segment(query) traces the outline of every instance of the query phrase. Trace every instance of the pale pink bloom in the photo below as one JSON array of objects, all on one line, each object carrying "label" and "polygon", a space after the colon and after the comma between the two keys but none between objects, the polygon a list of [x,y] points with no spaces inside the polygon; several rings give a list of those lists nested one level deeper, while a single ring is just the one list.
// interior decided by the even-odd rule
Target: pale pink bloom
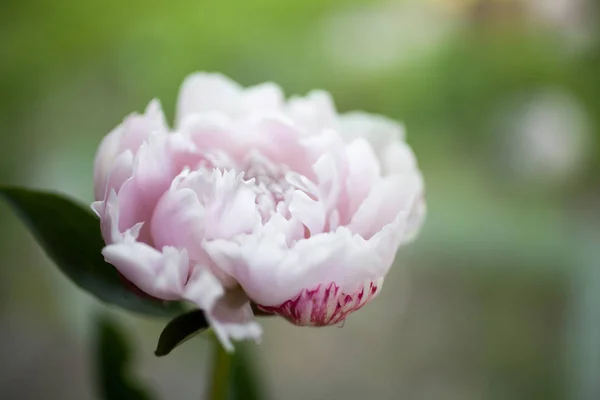
[{"label": "pale pink bloom", "polygon": [[95,211],[99,216],[106,245],[102,254],[128,280],[148,295],[165,300],[187,300],[204,310],[211,325],[225,347],[232,350],[231,339],[260,339],[261,329],[254,318],[251,301],[264,311],[280,315],[295,324],[318,326],[336,324],[376,296],[400,246],[415,236],[423,221],[425,210],[422,178],[412,151],[404,141],[403,127],[386,118],[362,113],[338,114],[328,93],[320,91],[286,101],[279,86],[269,83],[245,89],[222,75],[201,73],[187,77],[180,92],[174,131],[169,131],[158,101],[152,101],[143,115],[131,115],[102,141],[95,162]]}]

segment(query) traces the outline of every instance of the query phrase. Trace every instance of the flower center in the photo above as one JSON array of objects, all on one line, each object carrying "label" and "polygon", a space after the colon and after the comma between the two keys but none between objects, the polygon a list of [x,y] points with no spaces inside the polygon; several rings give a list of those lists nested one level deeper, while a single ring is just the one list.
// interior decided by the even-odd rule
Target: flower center
[{"label": "flower center", "polygon": [[276,165],[266,158],[258,154],[250,154],[247,160],[244,177],[247,180],[254,179],[254,184],[253,189],[256,195],[256,203],[264,223],[268,222],[276,213],[289,220],[292,216],[290,210],[290,206],[292,202],[294,194],[297,190],[301,190],[314,200],[317,198],[317,190],[313,183],[305,177],[297,173],[292,171],[285,165]]}]

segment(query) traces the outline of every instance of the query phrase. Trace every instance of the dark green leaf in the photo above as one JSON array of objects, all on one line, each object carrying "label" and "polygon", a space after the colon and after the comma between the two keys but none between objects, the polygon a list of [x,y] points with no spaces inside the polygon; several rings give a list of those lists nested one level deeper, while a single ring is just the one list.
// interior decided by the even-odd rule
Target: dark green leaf
[{"label": "dark green leaf", "polygon": [[101,398],[108,400],[122,399],[133,400],[150,400],[151,396],[139,383],[136,379],[131,376],[129,369],[132,354],[124,335],[115,322],[106,316],[100,316],[97,321],[97,334],[95,350],[97,383]]},{"label": "dark green leaf", "polygon": [[165,327],[160,336],[155,353],[156,356],[164,356],[170,353],[175,348],[199,332],[206,329],[209,325],[202,310],[195,310],[190,312],[180,315],[169,322]]},{"label": "dark green leaf", "polygon": [[114,267],[104,261],[101,251],[105,244],[100,234],[99,221],[91,212],[63,196],[52,193],[16,188],[0,187],[0,195],[5,197],[16,212],[26,224],[46,253],[67,276],[77,285],[103,301],[139,313],[160,316],[173,316],[183,311],[181,304],[174,302],[165,302],[148,298],[139,297],[126,288]]}]

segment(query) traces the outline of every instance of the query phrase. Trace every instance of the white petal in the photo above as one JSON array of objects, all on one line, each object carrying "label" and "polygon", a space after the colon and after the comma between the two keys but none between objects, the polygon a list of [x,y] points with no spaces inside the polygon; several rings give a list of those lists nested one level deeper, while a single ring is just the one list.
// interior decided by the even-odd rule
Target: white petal
[{"label": "white petal", "polygon": [[179,127],[186,117],[196,113],[217,112],[221,112],[227,115],[234,116],[238,115],[242,108],[242,89],[237,83],[221,74],[211,73],[196,73],[187,77],[182,84],[179,95],[177,106],[176,126]]},{"label": "white petal", "polygon": [[381,172],[377,157],[368,141],[362,138],[358,138],[346,145],[346,154],[348,161],[348,167],[347,190],[349,202],[349,207],[348,212],[351,217],[370,192],[373,185],[379,178]]},{"label": "white petal", "polygon": [[323,130],[330,129],[336,129],[338,126],[338,116],[331,96],[328,92],[320,90],[311,91],[306,97],[294,97],[289,100],[288,105],[288,113],[307,134],[314,135],[322,133]]},{"label": "white petal", "polygon": [[307,194],[299,190],[294,191],[292,200],[289,207],[292,217],[296,218],[306,226],[310,232],[311,235],[317,234],[322,232],[325,224],[325,213],[326,211],[323,204],[310,198]]},{"label": "white petal", "polygon": [[340,133],[346,142],[350,142],[357,138],[363,138],[369,141],[378,155],[390,142],[403,141],[405,137],[405,131],[404,126],[395,121],[384,116],[355,111],[343,114],[339,116],[340,128]]},{"label": "white petal", "polygon": [[[233,351],[233,346],[231,339],[237,340],[252,339],[258,342],[262,335],[262,329],[255,319],[248,299],[244,293],[239,288],[235,290],[226,291],[223,296],[215,297],[211,298],[212,305],[202,307],[209,322],[215,333],[227,351]],[[194,294],[186,293],[186,298],[191,301],[198,304],[197,300],[198,296],[206,297],[210,291],[210,287],[205,287],[200,290],[196,290]]]},{"label": "white petal", "polygon": [[189,260],[186,252],[167,247],[161,252],[143,243],[132,241],[110,244],[104,248],[102,252],[106,260],[117,268],[122,275],[144,292],[154,297],[166,300],[175,300],[180,299],[189,271]]},{"label": "white petal", "polygon": [[359,234],[364,238],[368,239],[377,233],[385,226],[393,222],[399,213],[408,214],[422,193],[422,181],[420,175],[416,174],[406,174],[402,175],[391,175],[381,179],[376,182],[371,192],[361,205],[348,226],[351,231]]},{"label": "white petal", "polygon": [[246,112],[259,112],[261,113],[280,110],[282,108],[284,100],[284,96],[280,87],[273,83],[269,82],[247,88],[244,92],[243,100]]}]

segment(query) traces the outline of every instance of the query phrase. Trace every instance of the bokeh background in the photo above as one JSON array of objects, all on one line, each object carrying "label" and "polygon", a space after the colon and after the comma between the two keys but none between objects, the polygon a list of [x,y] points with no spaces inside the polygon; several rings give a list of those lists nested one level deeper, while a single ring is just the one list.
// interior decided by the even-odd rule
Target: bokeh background
[{"label": "bokeh background", "polygon": [[[159,97],[171,120],[178,88],[185,75],[198,70],[222,72],[245,85],[275,80],[292,96],[318,87],[332,92],[339,111],[359,109],[387,115],[404,122],[427,182],[428,219],[418,242],[398,252],[397,263],[406,267],[393,269],[379,298],[339,327],[316,329],[294,327],[280,319],[264,319],[265,335],[261,346],[246,346],[265,399],[542,400],[600,400],[600,47],[599,4],[592,0],[306,0],[184,1],[138,0],[3,0],[0,4],[0,183],[58,190],[89,204],[92,198],[92,161],[98,141],[132,111],[142,111],[151,98]],[[94,364],[94,314],[106,308],[68,282],[50,262],[5,203],[0,204],[0,399],[97,399]],[[109,311],[121,324],[133,346],[135,374],[151,387],[157,399],[202,399],[210,355],[209,341],[198,337],[161,359],[153,357],[154,344],[165,322]]]}]

